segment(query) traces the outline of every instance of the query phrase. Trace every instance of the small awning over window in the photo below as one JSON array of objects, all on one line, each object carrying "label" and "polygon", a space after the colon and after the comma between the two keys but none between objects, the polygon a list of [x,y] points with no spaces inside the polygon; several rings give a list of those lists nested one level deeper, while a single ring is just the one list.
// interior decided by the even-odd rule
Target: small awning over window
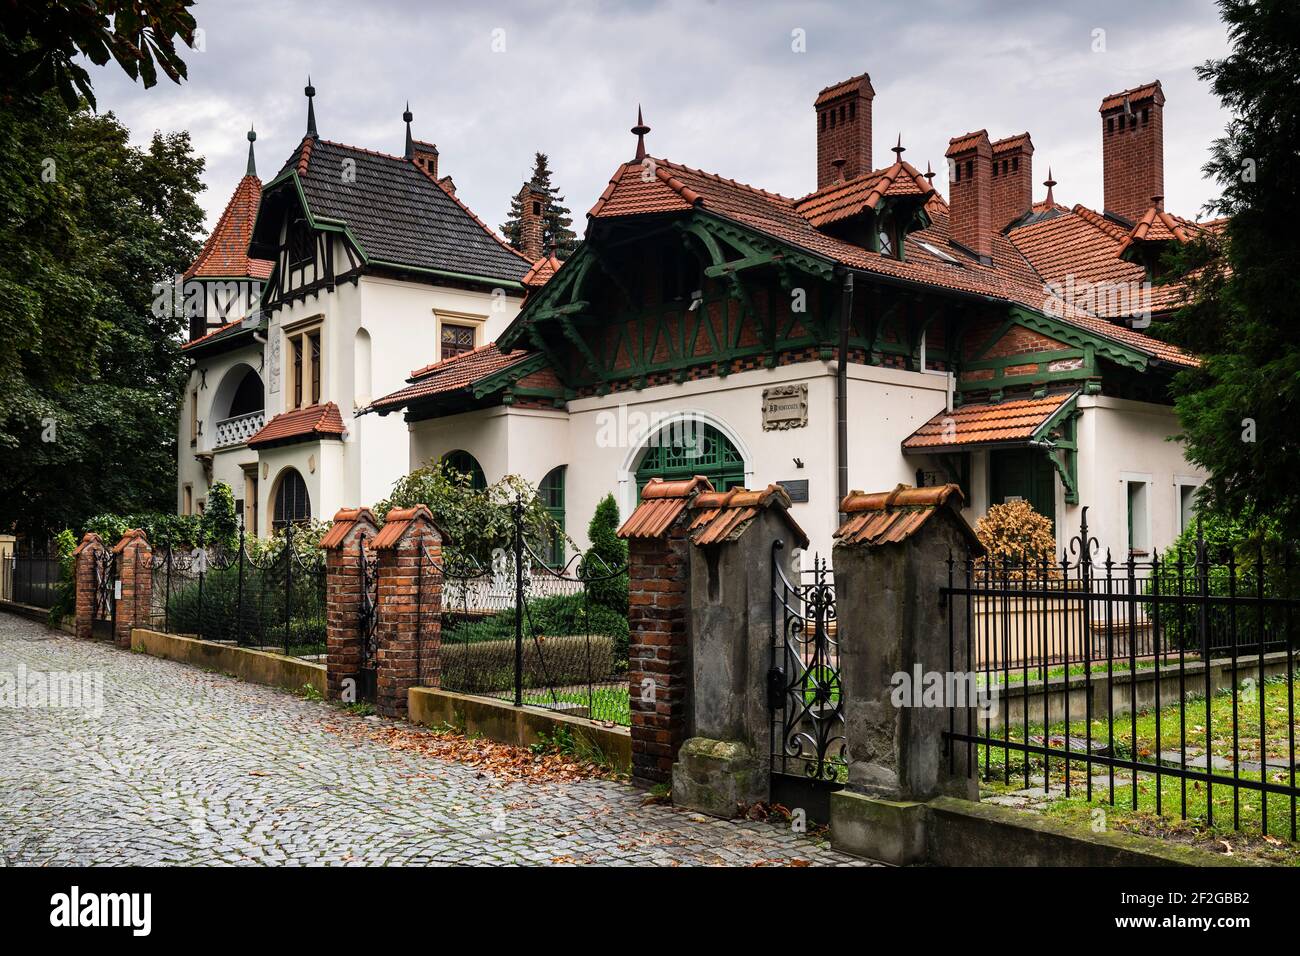
[{"label": "small awning over window", "polygon": [[1025,445],[1043,440],[1057,421],[1072,410],[1078,391],[1069,391],[1037,398],[1008,400],[997,403],[969,404],[938,413],[903,441],[902,449],[905,454],[949,453],[983,447],[1003,445]]}]

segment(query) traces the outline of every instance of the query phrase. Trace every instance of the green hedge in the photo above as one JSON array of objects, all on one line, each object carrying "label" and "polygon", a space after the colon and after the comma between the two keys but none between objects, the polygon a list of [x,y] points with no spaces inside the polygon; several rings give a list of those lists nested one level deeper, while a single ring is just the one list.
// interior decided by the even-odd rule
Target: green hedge
[{"label": "green hedge", "polygon": [[[537,642],[526,638],[523,648],[523,684],[524,688],[559,687],[609,680],[617,671],[613,639],[606,636],[546,637]],[[441,685],[448,690],[467,693],[487,693],[513,690],[514,685],[515,647],[513,632],[510,640],[493,639],[473,643],[443,644],[441,651]]]},{"label": "green hedge", "polygon": [[[585,600],[582,594],[542,598],[528,602],[524,622],[525,634],[534,633],[551,637],[594,634],[610,637],[616,660],[626,661],[629,641],[628,617],[596,602]],[[513,641],[515,633],[515,611],[510,609],[481,619],[457,623],[443,632],[442,641],[444,645],[506,640]]]}]

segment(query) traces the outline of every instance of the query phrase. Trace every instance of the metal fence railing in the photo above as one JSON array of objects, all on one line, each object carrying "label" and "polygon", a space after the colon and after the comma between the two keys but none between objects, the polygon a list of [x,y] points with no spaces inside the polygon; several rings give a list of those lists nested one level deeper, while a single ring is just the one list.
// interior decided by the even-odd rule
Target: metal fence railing
[{"label": "metal fence railing", "polygon": [[[516,505],[513,547],[495,550],[489,568],[471,558],[435,556],[424,549],[421,555],[422,583],[436,570],[441,576],[440,684],[444,689],[505,700],[519,706],[538,706],[606,723],[630,724],[627,666],[628,633],[626,612],[613,609],[605,591],[617,592],[627,568],[609,568],[597,555],[574,556],[563,568],[550,567],[533,549],[522,530],[522,510]],[[432,683],[429,649],[421,647],[419,672],[422,684]],[[426,585],[421,583],[421,607],[427,607]]]},{"label": "metal fence railing", "polygon": [[951,707],[947,736],[950,761],[964,748],[967,767],[986,781],[1062,790],[1063,794],[1215,824],[1231,817],[1233,827],[1297,835],[1296,670],[1300,623],[1300,574],[1289,548],[1270,554],[1262,548],[1213,550],[1201,536],[1186,554],[1119,561],[1099,555],[1097,540],[1088,536],[1085,508],[1081,530],[1060,560],[1013,566],[970,557],[949,559],[949,583],[943,590],[949,613],[949,660],[969,660],[986,705]]},{"label": "metal fence railing", "polygon": [[42,608],[51,608],[57,602],[61,571],[58,551],[48,544],[34,545],[29,543],[17,549],[5,560],[0,562],[0,597],[14,602]]},{"label": "metal fence railing", "polygon": [[326,575],[323,551],[298,546],[292,525],[282,535],[265,542],[248,542],[242,530],[234,547],[211,546],[189,550],[160,547],[153,558],[153,598],[149,623],[159,630],[311,659],[322,659],[326,651]]}]

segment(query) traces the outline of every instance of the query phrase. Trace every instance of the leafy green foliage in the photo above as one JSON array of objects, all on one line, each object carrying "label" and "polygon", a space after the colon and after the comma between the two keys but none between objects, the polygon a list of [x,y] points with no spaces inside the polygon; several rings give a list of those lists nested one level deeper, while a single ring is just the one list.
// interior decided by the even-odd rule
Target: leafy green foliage
[{"label": "leafy green foliage", "polygon": [[[620,523],[618,507],[612,494],[604,497],[598,504],[588,527],[588,535],[591,545],[581,564],[581,575],[588,580],[586,586],[591,603],[604,606],[625,619],[628,612],[629,579],[626,570],[628,559],[627,543],[616,535]],[[611,576],[614,571],[622,572]]]},{"label": "leafy green foliage", "polygon": [[193,155],[188,133],[155,134],[146,149],[130,145],[128,131],[113,116],[66,110],[55,96],[13,102],[0,112],[0,310],[6,330],[0,341],[0,488],[0,527],[13,527],[37,537],[56,529],[82,527],[91,514],[175,509],[176,413],[185,375],[180,349],[184,318],[153,308],[156,284],[170,285],[197,253],[204,216],[196,201],[204,162]]},{"label": "leafy green foliage", "polygon": [[508,476],[484,489],[473,489],[470,475],[458,471],[443,462],[411,472],[398,480],[389,496],[372,508],[378,520],[383,521],[390,510],[424,504],[429,508],[443,534],[443,547],[450,561],[459,555],[471,556],[484,567],[489,567],[494,548],[512,548],[514,532],[513,506],[518,499],[524,503],[523,525],[526,536],[537,550],[558,528],[538,497],[536,488],[517,476]]},{"label": "leafy green foliage", "polygon": [[1214,142],[1205,172],[1219,183],[1223,193],[1206,211],[1231,217],[1220,235],[1207,235],[1171,257],[1172,276],[1189,279],[1190,302],[1177,313],[1165,334],[1202,358],[1201,367],[1179,373],[1174,382],[1176,406],[1184,431],[1188,458],[1212,473],[1202,492],[1211,511],[1275,516],[1290,530],[1300,525],[1300,397],[1300,249],[1300,236],[1294,225],[1300,215],[1300,103],[1300,6],[1285,0],[1219,0],[1232,47],[1228,56],[1197,68],[1232,115],[1223,136]]},{"label": "leafy green foliage", "polygon": [[48,619],[51,625],[57,627],[64,618],[75,614],[75,562],[72,553],[75,549],[77,542],[72,532],[65,529],[55,536],[52,543],[59,560],[60,575],[54,602],[51,606]]},{"label": "leafy green foliage", "polygon": [[75,108],[79,94],[95,107],[90,75],[75,59],[82,54],[98,67],[114,58],[131,79],[142,79],[146,88],[156,85],[158,69],[176,84],[187,75],[186,66],[176,49],[176,39],[193,48],[195,20],[188,10],[192,0],[98,0],[94,3],[75,0],[46,0],[40,4],[8,3],[0,5],[0,85],[4,90],[32,96],[56,89],[69,109]]},{"label": "leafy green foliage", "polygon": [[236,518],[233,492],[227,483],[219,481],[211,486],[208,494],[207,505],[201,519],[201,525],[205,542],[219,545],[229,549],[237,546],[239,527]]},{"label": "leafy green foliage", "polygon": [[[577,237],[572,228],[570,210],[563,205],[565,201],[558,188],[551,183],[551,172],[547,154],[536,152],[533,171],[529,182],[549,196],[544,215],[542,242],[542,254],[549,255],[553,245],[559,258],[564,259],[571,255],[577,245]],[[512,200],[508,219],[501,227],[501,232],[513,248],[522,250],[522,237],[523,199],[517,194]]]},{"label": "leafy green foliage", "polygon": [[[627,658],[629,627],[627,617],[599,604],[585,600],[581,594],[547,597],[528,602],[524,625],[525,636],[531,633],[547,637],[591,634],[608,636],[614,639],[616,657],[624,662]],[[496,640],[513,640],[515,635],[514,609],[475,620],[462,621],[445,630],[442,635],[443,644],[468,643]]]}]

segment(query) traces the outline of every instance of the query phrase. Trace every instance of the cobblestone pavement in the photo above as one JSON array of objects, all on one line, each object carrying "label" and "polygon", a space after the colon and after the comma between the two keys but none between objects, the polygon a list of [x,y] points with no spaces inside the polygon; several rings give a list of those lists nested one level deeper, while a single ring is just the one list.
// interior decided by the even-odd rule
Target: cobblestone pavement
[{"label": "cobblestone pavement", "polygon": [[393,752],[377,743],[329,732],[325,724],[343,719],[331,706],[201,670],[82,640],[0,612],[0,673],[71,671],[103,673],[103,714],[45,707],[0,710],[0,863],[29,865],[488,864],[746,865],[763,862],[845,865],[861,862],[834,852],[826,844],[769,823],[716,821],[665,806],[642,806],[642,794],[625,784],[601,780],[551,784],[506,783],[465,765]]}]

